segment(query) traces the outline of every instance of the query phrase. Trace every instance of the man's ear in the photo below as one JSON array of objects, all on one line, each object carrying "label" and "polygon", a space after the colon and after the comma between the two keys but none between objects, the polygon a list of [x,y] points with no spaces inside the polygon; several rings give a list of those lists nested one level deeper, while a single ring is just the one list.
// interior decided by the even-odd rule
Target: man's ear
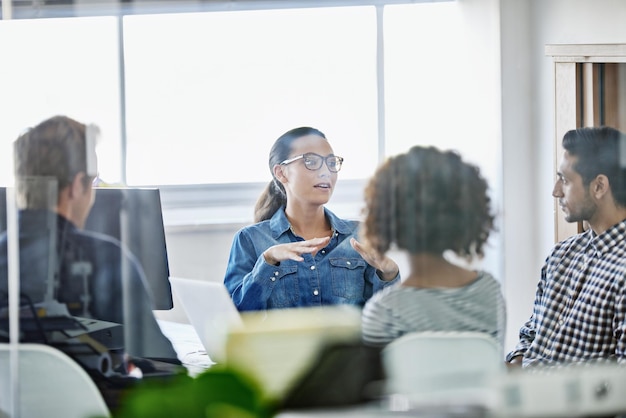
[{"label": "man's ear", "polygon": [[85,188],[84,181],[86,175],[84,172],[80,172],[75,175],[73,179],[69,185],[69,193],[72,198],[79,196],[85,192]]},{"label": "man's ear", "polygon": [[592,196],[598,200],[602,198],[608,193],[610,193],[610,185],[608,177],[603,174],[599,174],[590,184],[590,192]]},{"label": "man's ear", "polygon": [[286,183],[288,180],[283,170],[283,166],[278,164],[274,165],[273,169],[274,177],[280,181],[282,183]]}]

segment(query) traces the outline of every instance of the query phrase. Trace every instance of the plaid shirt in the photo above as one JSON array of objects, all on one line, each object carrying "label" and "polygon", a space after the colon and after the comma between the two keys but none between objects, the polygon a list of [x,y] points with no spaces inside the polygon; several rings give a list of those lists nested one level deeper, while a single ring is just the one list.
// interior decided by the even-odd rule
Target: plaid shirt
[{"label": "plaid shirt", "polygon": [[520,330],[520,339],[514,351],[507,355],[507,362],[516,356],[523,355],[523,367],[535,365],[554,365],[581,361],[606,360],[626,361],[626,220],[615,225],[598,236],[591,230],[571,237],[557,244],[545,262],[537,289],[533,314]]}]

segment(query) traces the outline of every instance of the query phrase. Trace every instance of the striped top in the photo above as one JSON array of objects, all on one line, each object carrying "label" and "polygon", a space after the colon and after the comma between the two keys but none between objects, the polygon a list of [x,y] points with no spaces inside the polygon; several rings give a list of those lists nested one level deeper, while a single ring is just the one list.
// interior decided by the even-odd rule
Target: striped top
[{"label": "striped top", "polygon": [[591,230],[573,236],[557,244],[546,260],[537,289],[533,314],[520,330],[520,340],[514,350],[508,354],[507,360],[523,355],[523,365],[527,367],[533,365],[556,365],[568,363],[595,361],[626,361],[626,219],[598,235]]},{"label": "striped top", "polygon": [[398,284],[379,291],[366,303],[362,315],[362,333],[364,342],[371,345],[382,346],[407,333],[425,331],[467,331],[484,332],[495,338],[503,347],[506,319],[505,303],[499,283],[488,272],[480,271],[476,280],[465,286],[457,288],[424,288],[406,287]]}]

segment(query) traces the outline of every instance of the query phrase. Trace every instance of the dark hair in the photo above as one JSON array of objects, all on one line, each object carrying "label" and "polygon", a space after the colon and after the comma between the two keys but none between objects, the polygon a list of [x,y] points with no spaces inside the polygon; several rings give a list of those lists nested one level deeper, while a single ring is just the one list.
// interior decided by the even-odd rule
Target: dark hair
[{"label": "dark hair", "polygon": [[258,222],[269,219],[276,213],[276,211],[286,204],[287,198],[284,186],[274,177],[273,167],[279,164],[290,157],[293,142],[301,137],[309,135],[316,135],[326,139],[326,137],[320,130],[310,127],[300,127],[291,130],[280,136],[274,143],[269,154],[269,168],[273,179],[267,186],[257,200],[254,210],[254,221]]},{"label": "dark hair", "polygon": [[571,130],[564,135],[562,142],[562,146],[570,155],[579,157],[573,169],[581,175],[583,182],[586,186],[600,174],[607,176],[615,202],[621,206],[626,206],[626,136],[618,130],[607,126],[588,127]]},{"label": "dark hair", "polygon": [[[86,138],[86,125],[65,116],[54,116],[29,129],[23,134],[18,137],[14,144],[15,173],[19,195],[22,200],[21,206],[32,208],[45,208],[58,202],[49,202],[49,197],[47,193],[49,180],[54,181],[58,193],[70,184],[78,173],[87,171]],[[92,180],[86,176],[86,182]]]},{"label": "dark hair", "polygon": [[365,218],[363,232],[364,237],[379,253],[384,254],[394,244],[412,254],[425,253],[441,254],[448,249],[463,257],[483,256],[483,246],[494,227],[494,217],[490,211],[490,202],[487,183],[476,166],[463,162],[455,151],[443,152],[434,147],[413,146],[408,152],[388,159],[377,170],[365,189]]}]

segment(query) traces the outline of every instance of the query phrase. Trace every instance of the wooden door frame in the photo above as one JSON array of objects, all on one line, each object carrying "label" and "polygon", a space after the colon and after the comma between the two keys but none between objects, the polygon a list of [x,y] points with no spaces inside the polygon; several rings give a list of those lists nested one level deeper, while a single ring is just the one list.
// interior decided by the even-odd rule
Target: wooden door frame
[{"label": "wooden door frame", "polygon": [[[593,64],[606,63],[626,63],[626,44],[553,44],[545,46],[545,55],[553,57],[554,67],[554,100],[555,122],[554,151],[554,167],[556,172],[562,153],[561,140],[566,132],[579,127],[599,125],[598,116],[598,102],[599,92],[597,88],[597,66]],[[566,221],[555,200],[554,206],[555,226],[555,241],[560,241],[583,230],[583,223],[570,223]],[[609,70],[609,79],[616,83],[615,70]],[[616,116],[610,114],[605,123],[610,125]],[[607,100],[611,102],[617,102],[617,97],[609,96]]]}]

